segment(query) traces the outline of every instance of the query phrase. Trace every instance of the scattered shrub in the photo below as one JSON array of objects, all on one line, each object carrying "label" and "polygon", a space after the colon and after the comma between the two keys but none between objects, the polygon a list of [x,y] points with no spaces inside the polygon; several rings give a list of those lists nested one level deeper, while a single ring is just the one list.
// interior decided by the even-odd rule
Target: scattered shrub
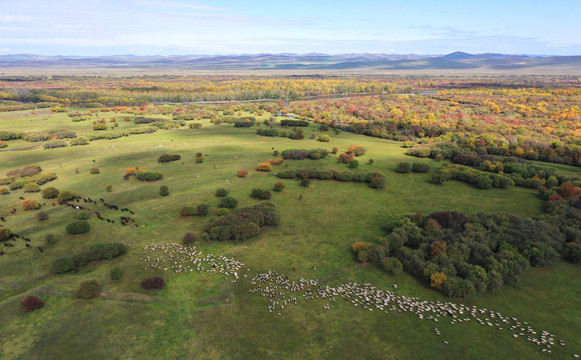
[{"label": "scattered shrub", "polygon": [[126,246],[120,243],[99,243],[90,247],[88,251],[76,254],[70,257],[65,257],[55,260],[52,265],[52,271],[57,274],[66,272],[85,266],[92,261],[107,259],[111,259],[121,255],[125,254],[127,250]]},{"label": "scattered shrub", "polygon": [[157,172],[143,171],[144,172],[139,172],[135,174],[136,179],[142,181],[155,181],[160,180],[164,177],[161,173]]},{"label": "scattered shrub", "polygon": [[169,196],[169,189],[167,185],[161,185],[159,191],[160,196]]},{"label": "scattered shrub", "polygon": [[217,210],[217,214],[218,216],[222,216],[230,214],[230,210],[226,208],[220,208]]},{"label": "scattered shrub", "polygon": [[217,197],[224,197],[228,195],[229,191],[223,188],[220,188],[216,190],[215,195]]},{"label": "scattered shrub", "polygon": [[427,164],[415,162],[412,165],[411,171],[415,173],[426,173],[430,171],[431,170],[431,166]]},{"label": "scattered shrub", "polygon": [[397,172],[404,173],[408,173],[411,171],[412,167],[412,165],[408,162],[399,162],[397,166]]},{"label": "scattered shrub", "polygon": [[399,275],[402,273],[403,267],[401,261],[394,257],[385,257],[385,258],[381,260],[381,266],[382,266],[384,270],[393,275]]},{"label": "scattered shrub", "polygon": [[123,270],[118,267],[114,267],[110,272],[110,279],[113,281],[119,281],[122,277],[124,272],[123,271]]},{"label": "scattered shrub", "polygon": [[6,228],[0,228],[0,242],[3,242],[11,238],[12,238],[13,235],[10,229]]},{"label": "scattered shrub", "polygon": [[45,242],[46,245],[49,246],[55,245],[59,240],[58,236],[54,234],[46,234],[44,238]]},{"label": "scattered shrub", "polygon": [[47,213],[43,211],[40,211],[35,215],[37,219],[37,220],[41,221],[45,221],[49,219],[49,217]]},{"label": "scattered shrub", "polygon": [[352,172],[347,170],[348,171],[341,171],[335,172],[334,179],[340,181],[344,182],[348,182],[352,181],[354,176]]},{"label": "scattered shrub", "polygon": [[181,216],[186,217],[190,216],[194,216],[198,214],[197,209],[196,207],[190,206],[183,206],[181,210]]},{"label": "scattered shrub", "polygon": [[230,196],[226,196],[220,200],[219,205],[220,208],[226,208],[231,209],[236,207],[238,203],[238,201],[234,198]]},{"label": "scattered shrub", "polygon": [[373,159],[369,159],[368,162],[369,165],[373,165],[375,162],[375,160]]},{"label": "scattered shrub", "polygon": [[343,163],[348,163],[354,160],[355,155],[351,153],[341,153],[338,158],[338,162]]},{"label": "scattered shrub", "polygon": [[262,171],[267,172],[272,171],[273,168],[271,164],[264,162],[266,163],[261,163],[257,164],[256,169],[258,171]]},{"label": "scattered shrub", "polygon": [[42,300],[35,296],[29,295],[21,300],[21,304],[23,308],[26,312],[31,312],[41,308],[44,304]]},{"label": "scattered shrub", "polygon": [[326,135],[319,135],[317,139],[318,141],[323,142],[329,142],[331,140],[330,136]]},{"label": "scattered shrub", "polygon": [[276,182],[273,187],[273,191],[277,192],[281,192],[285,187],[285,183],[281,182]]},{"label": "scattered shrub", "polygon": [[196,239],[196,238],[195,234],[191,233],[186,233],[184,236],[182,243],[187,246],[192,245],[193,245]]},{"label": "scattered shrub", "polygon": [[158,163],[163,163],[180,160],[182,156],[175,154],[176,155],[166,154],[165,153],[160,156],[157,158]]},{"label": "scattered shrub", "polygon": [[90,142],[88,138],[84,136],[80,136],[75,138],[74,138],[69,141],[69,145],[72,146],[88,145]]},{"label": "scattered shrub", "polygon": [[333,147],[331,151],[332,154],[337,154],[338,150],[338,149],[337,147]]},{"label": "scattered shrub", "polygon": [[196,207],[196,215],[201,216],[205,216],[209,213],[210,205],[206,204],[201,204]]},{"label": "scattered shrub", "polygon": [[149,290],[155,289],[157,290],[162,289],[165,287],[165,283],[163,279],[159,277],[152,277],[154,278],[149,278],[142,281],[141,285],[144,289]]},{"label": "scattered shrub", "polygon": [[310,180],[308,179],[302,179],[299,181],[299,185],[303,187],[308,187],[310,184]]},{"label": "scattered shrub", "polygon": [[270,191],[259,189],[253,189],[250,196],[253,198],[255,198],[263,200],[268,200],[271,198],[271,194]]},{"label": "scattered shrub", "polygon": [[275,174],[276,177],[284,179],[293,179],[297,177],[297,172],[294,170],[283,170],[285,171],[280,171],[276,173]]},{"label": "scattered shrub", "polygon": [[357,160],[352,160],[348,163],[348,167],[351,168],[357,168],[359,165],[359,161]]},{"label": "scattered shrub", "polygon": [[96,280],[88,280],[81,282],[79,289],[73,295],[78,298],[87,299],[93,298],[99,296],[101,292],[101,287]]},{"label": "scattered shrub", "polygon": [[376,177],[372,179],[369,186],[373,188],[380,189],[381,189],[385,188],[386,184],[386,179],[383,177]]},{"label": "scattered shrub", "polygon": [[288,120],[284,119],[286,120],[281,120],[280,124],[284,127],[286,126],[295,127],[307,127],[309,124],[309,122],[305,120]]},{"label": "scattered shrub", "polygon": [[51,149],[56,148],[67,147],[68,145],[67,141],[58,139],[60,140],[51,140],[44,143],[43,146],[44,149]]},{"label": "scattered shrub", "polygon": [[22,208],[25,210],[36,210],[40,208],[41,207],[40,203],[36,200],[32,199],[27,199],[22,201]]},{"label": "scattered shrub", "polygon": [[98,174],[100,173],[100,169],[98,167],[94,167],[90,169],[90,174]]},{"label": "scattered shrub", "polygon": [[256,205],[239,209],[233,213],[220,217],[210,224],[207,230],[207,233],[210,240],[225,241],[235,240],[236,241],[243,241],[258,234],[261,227],[270,226],[275,226],[279,223],[280,219],[275,207],[271,202],[262,202]]},{"label": "scattered shrub", "polygon": [[199,164],[203,163],[204,159],[203,157],[196,157],[195,159],[195,163]]},{"label": "scattered shrub", "polygon": [[67,190],[60,192],[57,197],[57,201],[61,204],[71,201],[79,197],[76,193],[69,191],[65,191]]},{"label": "scattered shrub", "polygon": [[72,223],[68,224],[66,228],[66,232],[71,235],[83,234],[86,233],[90,231],[90,225],[87,221],[79,220]]},{"label": "scattered shrub", "polygon": [[39,192],[41,191],[40,187],[37,183],[33,182],[31,182],[23,186],[23,191],[27,193]]},{"label": "scattered shrub", "polygon": [[10,193],[9,189],[5,187],[0,187],[0,195],[6,195]]},{"label": "scattered shrub", "polygon": [[240,171],[239,169],[237,176],[242,178],[247,176],[248,175],[248,171],[247,171],[243,169],[241,169]]},{"label": "scattered shrub", "polygon": [[351,153],[355,156],[361,156],[365,154],[366,154],[367,150],[366,147],[359,145],[352,145],[348,147],[347,152],[347,153]]}]

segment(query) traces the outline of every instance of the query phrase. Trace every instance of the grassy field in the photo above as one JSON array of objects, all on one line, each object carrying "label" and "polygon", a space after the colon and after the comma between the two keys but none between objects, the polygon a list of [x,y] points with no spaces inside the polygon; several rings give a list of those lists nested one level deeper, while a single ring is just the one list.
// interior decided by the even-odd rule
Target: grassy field
[{"label": "grassy field", "polygon": [[[0,359],[135,359],[361,359],[544,358],[538,347],[509,333],[471,323],[452,325],[445,321],[438,324],[443,336],[434,336],[434,323],[420,320],[411,313],[368,312],[340,299],[325,311],[323,300],[301,301],[278,314],[268,312],[266,299],[250,292],[252,275],[271,269],[293,278],[323,279],[331,286],[353,281],[370,283],[383,290],[398,284],[398,294],[428,300],[451,300],[407,275],[391,276],[371,265],[357,267],[349,246],[384,234],[381,227],[388,217],[395,214],[455,210],[467,213],[504,211],[524,217],[540,214],[542,202],[534,190],[520,188],[480,190],[455,180],[438,187],[430,182],[431,174],[396,174],[396,163],[409,159],[400,143],[346,133],[330,134],[332,141],[324,144],[308,138],[315,126],[308,127],[304,141],[256,136],[254,128],[235,128],[231,125],[213,125],[206,121],[201,129],[161,130],[155,133],[95,141],[88,145],[42,151],[38,144],[15,140],[0,155],[0,173],[34,163],[58,175],[58,179],[48,185],[134,210],[138,228],[104,223],[92,216],[88,235],[65,236],[64,226],[70,222],[75,210],[62,206],[52,207],[51,201],[19,190],[1,197],[0,215],[6,217],[6,227],[31,238],[33,246],[42,246],[45,233],[59,234],[61,241],[42,252],[25,248],[21,241],[0,258]],[[292,180],[284,180],[287,188],[271,197],[281,214],[281,224],[242,244],[198,242],[201,252],[230,256],[246,265],[242,272],[248,275],[233,283],[222,276],[193,272],[185,274],[147,270],[137,258],[144,244],[180,242],[186,232],[200,233],[214,217],[218,200],[213,193],[222,186],[244,206],[258,203],[248,195],[253,188],[270,189],[277,180],[272,174],[253,171],[257,163],[273,158],[272,149],[338,147],[340,151],[355,143],[369,148],[356,172],[379,171],[388,179],[385,190],[373,190],[365,184],[315,180],[305,189]],[[581,289],[578,266],[562,263],[548,269],[528,269],[518,287],[503,287],[497,294],[474,297],[458,302],[494,310],[527,322],[536,329],[550,331],[568,344],[554,349],[552,358],[570,358],[581,351]],[[130,245],[129,253],[117,259],[93,263],[76,273],[57,275],[48,273],[52,260],[87,249],[91,244],[116,240]],[[91,121],[74,123],[64,114],[33,114],[20,112],[0,114],[0,130],[33,130],[70,129],[81,135],[92,131]],[[82,280],[97,279],[107,295],[91,300],[79,300],[70,296]],[[152,183],[123,179],[124,169],[135,166],[163,173],[165,179]],[[319,167],[340,170],[346,168],[333,157],[322,160],[287,161],[277,168]],[[45,201],[49,220],[41,223],[35,219],[34,213],[21,210],[19,196]],[[185,218],[178,216],[182,205],[212,204],[210,216],[203,218]],[[167,287],[156,293],[144,291],[139,284],[143,278],[155,275],[164,276]],[[20,299],[33,293],[45,300],[45,307],[29,314],[20,309]],[[163,153],[181,154],[183,160],[159,165],[156,158]],[[111,218],[123,215],[98,204],[91,209]],[[116,265],[125,271],[119,282],[110,281],[109,272]],[[138,126],[116,114],[120,131]],[[159,197],[159,185],[168,185],[171,196]],[[205,163],[195,164],[195,153],[204,153]],[[246,179],[235,176],[240,168],[250,171]],[[421,159],[436,169],[442,164],[436,161]],[[88,173],[93,166],[101,168],[98,175]],[[570,172],[571,168],[559,165],[561,171]],[[371,157],[376,163],[366,164]]]}]

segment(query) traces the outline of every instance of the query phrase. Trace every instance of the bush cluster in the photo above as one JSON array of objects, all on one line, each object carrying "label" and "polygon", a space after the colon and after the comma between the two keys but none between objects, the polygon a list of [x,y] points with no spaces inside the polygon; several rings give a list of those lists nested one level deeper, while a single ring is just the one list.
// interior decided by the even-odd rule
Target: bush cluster
[{"label": "bush cluster", "polygon": [[276,182],[273,187],[273,191],[278,192],[282,192],[285,187],[285,183],[283,182]]},{"label": "bush cluster", "polygon": [[157,158],[158,163],[165,163],[173,161],[177,161],[181,159],[181,155],[175,154],[167,154],[165,153],[161,155]]},{"label": "bush cluster", "polygon": [[257,128],[256,133],[263,136],[272,137],[276,137],[280,136],[280,132],[275,129],[258,129]]},{"label": "bush cluster", "polygon": [[70,257],[63,257],[54,261],[52,265],[52,271],[57,274],[74,270],[78,268],[86,266],[89,262],[94,261],[114,258],[119,256],[125,254],[127,250],[126,246],[120,243],[100,243],[92,246],[88,249],[88,251],[77,254]]},{"label": "bush cluster", "polygon": [[196,239],[196,238],[195,234],[191,233],[186,233],[183,238],[182,243],[187,246],[192,245],[193,245]]},{"label": "bush cluster", "polygon": [[135,175],[136,179],[142,181],[155,181],[163,179],[163,175],[161,173],[157,172],[145,171],[141,171],[143,172],[137,172]]},{"label": "bush cluster", "polygon": [[68,145],[67,141],[63,140],[57,139],[55,140],[51,140],[44,143],[43,146],[44,149],[49,149],[58,148],[67,147]]},{"label": "bush cluster", "polygon": [[216,190],[215,195],[217,197],[224,197],[228,195],[229,191],[223,188],[220,188]]},{"label": "bush cluster", "polygon": [[40,187],[37,183],[33,182],[32,182],[25,184],[22,188],[24,192],[28,193],[39,192],[41,191]]},{"label": "bush cluster", "polygon": [[[442,184],[446,181],[452,179],[470,183],[476,187],[482,189],[488,189],[493,187],[498,188],[508,188],[514,186],[515,182],[511,177],[499,174],[493,174],[484,172],[459,165],[450,165],[446,164],[432,174],[432,181],[437,184]],[[539,188],[541,185],[539,182]]]},{"label": "bush cluster", "polygon": [[273,167],[270,163],[264,162],[266,163],[260,163],[256,165],[256,170],[259,171],[268,172],[272,171]]},{"label": "bush cluster", "polygon": [[[378,172],[362,173],[354,173],[350,171],[336,171],[329,169],[300,169],[298,170],[285,170],[275,173],[275,176],[282,179],[291,179],[295,178],[300,179],[333,180],[345,182],[365,182],[371,184],[374,178],[383,178],[382,174]],[[378,189],[385,185],[384,180],[376,180],[375,182]]]},{"label": "bush cluster", "polygon": [[352,154],[357,157],[360,156],[365,155],[367,151],[367,148],[363,146],[359,145],[352,145],[348,147],[347,152],[348,153]]},{"label": "bush cluster", "polygon": [[238,203],[238,200],[230,196],[226,196],[221,199],[218,206],[220,208],[226,208],[231,209],[236,207]]},{"label": "bush cluster", "polygon": [[42,300],[39,298],[35,296],[29,295],[21,300],[21,304],[25,312],[31,312],[41,308],[44,304]]},{"label": "bush cluster", "polygon": [[101,287],[99,283],[95,280],[86,280],[81,283],[78,290],[74,294],[75,297],[85,299],[90,299],[99,296],[101,292]]},{"label": "bush cluster", "polygon": [[188,217],[198,215],[196,207],[190,206],[183,206],[180,213],[182,217]]},{"label": "bush cluster", "polygon": [[40,211],[35,215],[37,219],[37,220],[41,221],[45,221],[49,219],[49,217],[47,213],[43,211]]},{"label": "bush cluster", "polygon": [[243,169],[242,169],[238,171],[237,176],[242,178],[247,176],[248,175],[248,171],[247,171]]},{"label": "bush cluster", "polygon": [[397,172],[403,173],[407,173],[411,172],[412,166],[409,162],[399,162],[397,166]]},{"label": "bush cluster", "polygon": [[286,119],[280,121],[281,126],[285,127],[289,126],[290,127],[305,127],[309,126],[309,122],[305,120],[296,120]]},{"label": "bush cluster", "polygon": [[89,232],[90,230],[90,225],[87,221],[81,220],[79,220],[72,223],[71,223],[66,226],[66,232],[71,235],[83,234]]},{"label": "bush cluster", "polygon": [[79,195],[73,192],[65,190],[57,194],[57,201],[61,204],[71,201],[79,197]]},{"label": "bush cluster", "polygon": [[42,168],[40,166],[36,165],[31,165],[22,168],[13,170],[6,173],[6,176],[9,177],[21,178],[22,177],[31,177],[39,174],[42,172]]},{"label": "bush cluster", "polygon": [[161,185],[159,191],[160,196],[169,196],[169,189],[167,185]]},{"label": "bush cluster", "polygon": [[283,159],[288,160],[300,160],[309,159],[316,160],[328,157],[329,152],[324,149],[289,149],[282,151],[281,155]]},{"label": "bush cluster", "polygon": [[250,196],[253,198],[264,200],[268,200],[271,198],[271,194],[270,191],[256,188],[254,189],[252,189]]},{"label": "bush cluster", "polygon": [[114,267],[110,272],[110,279],[113,281],[119,281],[122,277],[124,272],[123,271],[123,270],[118,267]]},{"label": "bush cluster", "polygon": [[262,227],[273,226],[277,226],[280,220],[274,204],[267,202],[262,202],[256,205],[239,209],[233,213],[221,217],[210,223],[207,229],[208,236],[211,240],[222,241],[243,241],[249,238],[257,235]]},{"label": "bush cluster", "polygon": [[37,200],[33,199],[27,199],[22,201],[22,208],[25,210],[36,210],[40,208],[41,206],[39,202]]}]

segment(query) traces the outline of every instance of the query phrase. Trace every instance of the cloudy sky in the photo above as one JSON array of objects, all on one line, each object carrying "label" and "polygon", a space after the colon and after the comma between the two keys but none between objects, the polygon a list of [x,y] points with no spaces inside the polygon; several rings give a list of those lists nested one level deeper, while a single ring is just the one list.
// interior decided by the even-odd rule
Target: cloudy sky
[{"label": "cloudy sky", "polygon": [[0,54],[91,55],[133,54],[138,55],[304,53],[314,52],[331,54],[350,53],[443,54],[459,50],[472,53],[492,52],[514,54],[581,55],[581,0],[413,0],[383,1],[363,0],[351,1],[335,0],[331,1],[219,0],[212,1],[166,0],[0,0]]}]

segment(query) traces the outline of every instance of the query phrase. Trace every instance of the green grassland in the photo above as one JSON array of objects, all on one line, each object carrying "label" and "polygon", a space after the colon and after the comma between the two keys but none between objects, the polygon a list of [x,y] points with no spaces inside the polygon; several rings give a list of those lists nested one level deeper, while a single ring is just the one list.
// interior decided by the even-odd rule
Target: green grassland
[{"label": "green grassland", "polygon": [[[134,210],[138,228],[105,223],[92,216],[89,234],[70,236],[64,230],[76,210],[42,199],[39,193],[25,195],[20,189],[0,198],[0,215],[7,217],[5,226],[32,239],[32,246],[44,246],[44,234],[58,234],[61,241],[42,252],[25,248],[20,240],[0,258],[0,358],[5,359],[386,359],[429,359],[570,358],[581,351],[581,283],[578,266],[562,263],[550,268],[530,268],[517,287],[504,286],[498,293],[453,301],[486,308],[519,318],[539,330],[548,330],[567,343],[567,347],[556,345],[551,355],[541,353],[538,347],[510,333],[472,323],[452,325],[445,320],[437,324],[443,336],[434,336],[434,323],[421,320],[409,313],[366,311],[340,299],[325,311],[323,300],[301,301],[278,314],[268,312],[266,299],[250,292],[253,274],[271,269],[292,278],[324,279],[330,286],[357,280],[386,290],[398,283],[398,294],[428,300],[451,301],[407,274],[391,276],[373,265],[357,266],[350,247],[355,241],[367,241],[384,234],[382,225],[390,215],[451,210],[467,213],[505,211],[525,218],[542,213],[542,201],[533,190],[521,188],[480,190],[455,180],[440,186],[430,183],[431,174],[400,174],[394,171],[399,161],[410,161],[400,143],[346,133],[330,134],[332,141],[324,144],[308,138],[312,132],[319,133],[314,125],[306,129],[304,141],[256,136],[256,127],[241,128],[204,122],[201,129],[160,130],[156,133],[93,141],[90,145],[44,150],[39,144],[16,140],[0,153],[0,173],[35,163],[59,176],[48,185]],[[337,148],[341,151],[356,143],[369,149],[356,172],[379,171],[388,179],[385,190],[370,189],[366,184],[316,180],[306,189],[293,180],[283,180],[287,188],[271,197],[281,216],[281,224],[241,244],[197,242],[196,246],[203,252],[230,256],[246,265],[237,283],[218,275],[145,270],[138,257],[143,244],[180,242],[186,232],[201,234],[207,223],[216,217],[216,189],[223,187],[245,207],[259,202],[248,195],[253,188],[271,189],[278,177],[253,170],[257,163],[273,158],[273,148],[280,151],[290,148]],[[0,130],[72,130],[80,134],[92,132],[91,121],[73,123],[67,115],[18,112],[0,114]],[[55,275],[48,272],[53,259],[85,250],[92,244],[111,241],[130,244],[128,253],[117,259],[95,262],[75,273]],[[79,300],[70,295],[83,280],[97,279],[107,295],[91,300]],[[321,160],[287,161],[274,169],[317,167],[339,170],[347,169],[333,157]],[[126,168],[137,166],[164,174],[163,180],[150,183],[122,179]],[[19,197],[39,199],[50,220],[39,223],[33,213],[21,210]],[[181,206],[211,203],[209,217],[180,218]],[[36,294],[46,302],[44,308],[28,314],[21,309],[19,301],[26,295]],[[167,286],[156,294],[140,288],[141,279],[156,275],[165,277]],[[156,160],[161,153],[181,154],[182,160],[159,165]],[[91,209],[111,218],[123,215],[98,204]],[[110,281],[109,272],[116,265],[125,271],[121,281]],[[123,120],[124,114],[115,114],[121,131],[140,126]],[[168,185],[171,195],[162,198],[158,193],[160,185]],[[235,176],[240,168],[250,171],[246,179]],[[195,153],[204,153],[204,163],[195,164]],[[437,169],[442,164],[428,159],[420,159]],[[90,167],[100,167],[101,174],[89,174]],[[559,165],[559,171],[570,172],[572,168]]]}]

